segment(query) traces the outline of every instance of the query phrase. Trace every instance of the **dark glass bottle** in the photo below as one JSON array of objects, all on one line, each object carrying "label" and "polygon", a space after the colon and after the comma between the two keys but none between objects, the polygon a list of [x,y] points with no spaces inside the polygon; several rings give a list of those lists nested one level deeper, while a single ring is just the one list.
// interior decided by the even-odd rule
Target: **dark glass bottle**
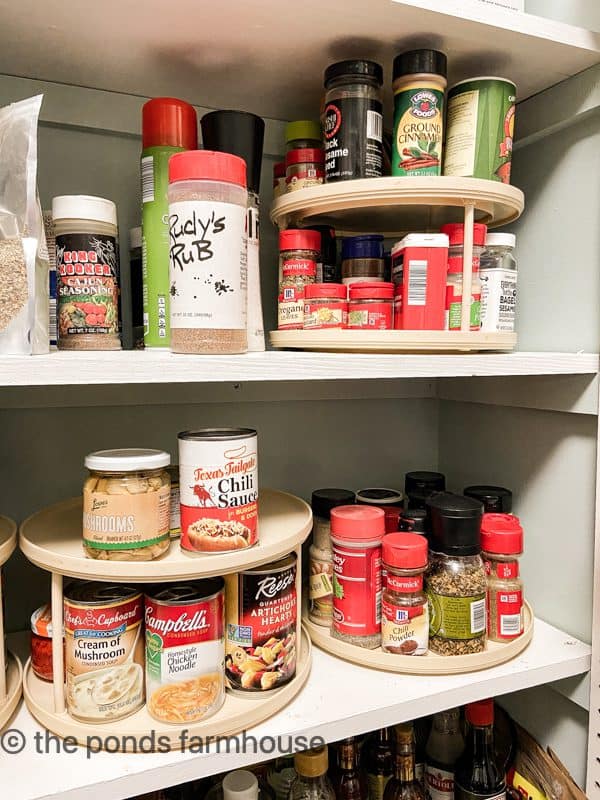
[{"label": "dark glass bottle", "polygon": [[494,716],[493,699],[467,704],[465,711],[466,719],[470,726],[467,738],[465,751],[456,764],[454,781],[455,785],[454,794],[456,800],[504,800],[506,796],[506,786],[505,777],[496,761],[493,730]]},{"label": "dark glass bottle", "polygon": [[425,795],[422,784],[415,776],[415,750],[414,735],[412,723],[405,723],[396,726],[396,747],[394,776],[387,783],[384,794],[384,800],[425,800]]},{"label": "dark glass bottle", "polygon": [[382,800],[386,784],[392,776],[394,771],[394,755],[392,738],[388,729],[382,727],[367,740],[364,746],[361,759],[367,782],[368,800]]},{"label": "dark glass bottle", "polygon": [[367,788],[365,778],[358,765],[358,747],[355,739],[351,737],[342,741],[338,745],[338,767],[335,776],[334,788],[336,800],[367,800]]}]

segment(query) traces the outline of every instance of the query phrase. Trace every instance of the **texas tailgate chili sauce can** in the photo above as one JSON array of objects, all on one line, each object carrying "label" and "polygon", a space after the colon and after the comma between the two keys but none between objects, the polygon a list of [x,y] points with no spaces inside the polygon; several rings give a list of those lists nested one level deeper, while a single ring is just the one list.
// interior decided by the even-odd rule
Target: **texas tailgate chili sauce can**
[{"label": "texas tailgate chili sauce can", "polygon": [[278,561],[236,574],[226,576],[226,678],[231,689],[245,691],[264,691],[278,688],[295,676],[297,655],[296,641],[297,613],[297,556],[293,553]]},{"label": "texas tailgate chili sauce can", "polygon": [[181,532],[181,547],[187,551],[200,553],[229,551],[251,547],[258,542],[258,492],[257,437],[256,431],[248,428],[215,428],[179,433],[179,457]]}]

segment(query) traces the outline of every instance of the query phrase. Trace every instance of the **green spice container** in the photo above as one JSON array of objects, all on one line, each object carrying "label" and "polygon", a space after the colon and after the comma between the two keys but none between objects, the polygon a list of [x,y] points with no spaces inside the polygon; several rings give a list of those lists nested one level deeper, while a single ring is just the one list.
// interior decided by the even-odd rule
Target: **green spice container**
[{"label": "green spice container", "polygon": [[446,79],[447,61],[445,54],[435,50],[421,49],[403,53],[394,58],[393,73],[394,107],[394,127],[392,161],[392,176],[436,176],[441,175],[444,108],[444,93],[447,83]]},{"label": "green spice container", "polygon": [[443,175],[452,176],[473,177],[510,183],[510,177],[514,132],[516,88],[514,83],[503,78],[493,77],[480,77],[460,82],[450,89],[448,95],[447,133]]},{"label": "green spice container", "polygon": [[168,186],[168,163],[171,156],[180,151],[198,149],[196,110],[186,102],[173,98],[155,98],[144,104],[142,111],[142,127],[143,147],[141,161],[142,203],[143,310],[145,347],[156,348],[170,346],[169,265],[169,231],[167,190]]}]

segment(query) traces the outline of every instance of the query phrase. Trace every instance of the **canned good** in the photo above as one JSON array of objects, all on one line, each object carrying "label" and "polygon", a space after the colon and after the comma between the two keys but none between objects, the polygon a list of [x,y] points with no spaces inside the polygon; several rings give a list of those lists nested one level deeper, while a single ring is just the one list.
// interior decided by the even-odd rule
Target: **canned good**
[{"label": "canned good", "polygon": [[227,630],[225,672],[229,687],[245,691],[263,691],[278,688],[293,678],[296,668],[297,593],[296,589],[297,557],[292,553],[278,561],[236,574],[226,576],[226,614]]},{"label": "canned good", "polygon": [[49,681],[53,681],[52,627],[51,609],[50,604],[46,604],[35,610],[31,617],[31,666],[35,674],[43,680]]},{"label": "canned good", "polygon": [[119,719],[131,714],[144,705],[143,642],[141,638],[143,611],[142,593],[132,587],[96,582],[76,582],[65,588],[64,595],[65,660],[68,713],[76,719],[88,722],[100,722]]},{"label": "canned good", "polygon": [[170,509],[169,532],[170,538],[174,539],[179,537],[181,533],[180,504],[179,475],[179,467],[175,465],[168,467],[168,471],[170,478]]},{"label": "canned good", "polygon": [[257,432],[248,428],[213,428],[183,432],[178,435],[179,445],[181,516],[181,548],[193,552],[219,552],[249,548],[258,542],[258,495]]},{"label": "canned good", "polygon": [[221,708],[225,699],[224,672],[224,598],[222,577],[151,589],[145,596],[147,709],[150,715],[158,721],[178,724],[194,722],[211,716]]}]

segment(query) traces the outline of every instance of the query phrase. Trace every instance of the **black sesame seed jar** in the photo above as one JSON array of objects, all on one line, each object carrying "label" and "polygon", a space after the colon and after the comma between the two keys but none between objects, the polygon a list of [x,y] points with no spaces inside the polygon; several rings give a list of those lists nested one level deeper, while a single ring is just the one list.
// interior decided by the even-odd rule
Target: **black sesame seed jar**
[{"label": "black sesame seed jar", "polygon": [[382,176],[383,162],[383,151],[382,136],[383,132],[382,99],[383,69],[378,63],[365,60],[351,60],[335,63],[327,68],[324,75],[325,97],[325,106],[322,118],[323,139],[325,152],[325,182]]}]

